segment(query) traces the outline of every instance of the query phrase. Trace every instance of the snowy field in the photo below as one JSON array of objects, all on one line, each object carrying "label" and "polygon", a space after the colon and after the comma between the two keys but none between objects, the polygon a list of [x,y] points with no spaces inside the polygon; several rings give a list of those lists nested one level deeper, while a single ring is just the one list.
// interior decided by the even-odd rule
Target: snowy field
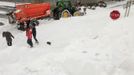
[{"label": "snowy field", "polygon": [[[95,10],[87,10],[87,14],[84,16],[79,17],[63,18],[57,21],[51,20],[52,21],[42,20],[41,19],[40,24],[37,28],[37,37],[40,43],[38,45],[34,43],[34,48],[29,48],[26,42],[26,39],[25,32],[20,31],[16,29],[16,25],[9,25],[8,20],[4,18],[0,18],[0,22],[4,22],[5,24],[4,26],[0,26],[0,34],[4,31],[8,30],[9,31],[16,37],[13,41],[13,46],[9,48],[6,44],[5,38],[1,37],[0,38],[0,75],[134,75],[134,40],[134,6],[132,6],[130,14],[130,16],[125,18],[124,15],[125,10],[121,7],[109,8],[98,8]],[[121,17],[117,20],[112,20],[109,16],[109,15],[112,10],[119,10],[121,14]],[[47,45],[46,42],[49,41],[53,44],[51,45]]]}]

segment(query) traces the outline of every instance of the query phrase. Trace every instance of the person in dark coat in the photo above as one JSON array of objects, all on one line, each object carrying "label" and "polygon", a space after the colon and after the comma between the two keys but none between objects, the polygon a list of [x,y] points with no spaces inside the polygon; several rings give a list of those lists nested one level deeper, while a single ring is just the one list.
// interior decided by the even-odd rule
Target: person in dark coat
[{"label": "person in dark coat", "polygon": [[36,21],[35,23],[35,20],[31,20],[29,25],[32,29],[32,31],[33,37],[36,43],[40,43],[39,42],[36,37],[37,34],[36,27],[38,25]]},{"label": "person in dark coat", "polygon": [[8,31],[4,31],[2,34],[2,36],[6,38],[7,44],[8,46],[12,46],[12,38],[14,38],[14,36]]},{"label": "person in dark coat", "polygon": [[36,33],[36,29],[35,25],[32,29],[33,37],[36,43],[39,43],[36,37],[36,35],[37,31]]}]

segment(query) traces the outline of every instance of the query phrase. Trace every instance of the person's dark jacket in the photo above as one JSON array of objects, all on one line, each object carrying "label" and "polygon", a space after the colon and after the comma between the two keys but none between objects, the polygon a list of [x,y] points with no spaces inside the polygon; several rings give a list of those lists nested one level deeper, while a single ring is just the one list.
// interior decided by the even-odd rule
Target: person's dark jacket
[{"label": "person's dark jacket", "polygon": [[6,31],[7,32],[3,32],[3,37],[5,37],[7,42],[12,42],[12,38],[14,38],[14,37],[10,32]]},{"label": "person's dark jacket", "polygon": [[38,42],[38,41],[36,37],[36,33],[37,35],[36,30],[36,25],[37,27],[39,23],[37,23],[39,22],[35,20],[31,20],[29,25],[32,29],[32,31],[33,37],[37,44]]},{"label": "person's dark jacket", "polygon": [[37,36],[36,35],[36,26],[38,25],[35,21],[31,20],[29,24],[30,27],[32,27],[32,31],[33,35]]}]

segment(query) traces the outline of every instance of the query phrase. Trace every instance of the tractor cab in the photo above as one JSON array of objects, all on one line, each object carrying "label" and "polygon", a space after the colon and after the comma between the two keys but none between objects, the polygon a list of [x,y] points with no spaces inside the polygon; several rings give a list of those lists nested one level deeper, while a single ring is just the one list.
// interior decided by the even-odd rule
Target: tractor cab
[{"label": "tractor cab", "polygon": [[73,7],[72,6],[71,1],[57,1],[56,6],[58,7],[62,7],[62,9],[69,8]]}]

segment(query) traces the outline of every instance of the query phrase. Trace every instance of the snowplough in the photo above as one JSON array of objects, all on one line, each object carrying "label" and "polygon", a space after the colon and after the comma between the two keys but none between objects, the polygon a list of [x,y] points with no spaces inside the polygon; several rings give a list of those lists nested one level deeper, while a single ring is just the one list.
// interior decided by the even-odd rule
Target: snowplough
[{"label": "snowplough", "polygon": [[21,23],[28,20],[33,19],[38,19],[50,16],[50,3],[28,3],[24,4],[20,4],[16,5],[15,10],[14,10],[8,14],[7,13],[9,21],[10,24],[14,23],[18,22],[16,23]]},{"label": "snowplough", "polygon": [[26,3],[22,4],[16,4],[16,5],[15,9],[11,12],[10,12],[7,14],[8,16],[9,23],[12,24],[17,23],[17,26],[19,30],[25,30],[25,26],[26,27],[24,22],[26,22],[32,19],[33,20],[38,24],[39,24],[38,19],[42,19],[43,18],[51,16],[50,15],[50,7],[51,9],[50,3]]}]

